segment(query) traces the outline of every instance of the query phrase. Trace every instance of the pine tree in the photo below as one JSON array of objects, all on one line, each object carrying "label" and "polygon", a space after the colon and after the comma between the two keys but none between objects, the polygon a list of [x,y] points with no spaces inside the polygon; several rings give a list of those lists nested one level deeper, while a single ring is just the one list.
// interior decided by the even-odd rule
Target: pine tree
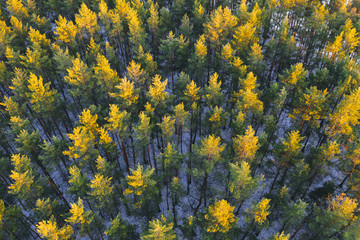
[{"label": "pine tree", "polygon": [[69,139],[73,141],[73,142],[72,146],[69,146],[68,150],[63,152],[63,154],[75,159],[83,158],[83,161],[81,161],[81,164],[85,161],[89,160],[94,154],[94,150],[93,148],[95,144],[95,137],[92,133],[87,131],[88,130],[84,127],[85,126],[75,127],[72,134],[68,134]]},{"label": "pine tree", "polygon": [[120,100],[119,102],[126,108],[131,107],[129,106],[135,105],[139,97],[138,93],[134,86],[134,82],[132,82],[125,77],[121,79],[120,84],[114,87],[120,90],[120,93],[110,93],[110,97],[114,97]]},{"label": "pine tree", "polygon": [[300,126],[302,127],[305,121],[309,121],[311,125],[315,127],[319,127],[319,120],[324,119],[326,114],[325,103],[326,99],[327,91],[326,89],[322,91],[317,89],[316,85],[315,87],[310,87],[310,89],[306,89],[302,96],[300,98],[300,103],[293,109],[293,114],[289,114],[289,117],[294,119],[300,122]]},{"label": "pine tree", "polygon": [[20,199],[26,199],[30,197],[34,197],[34,196],[31,191],[31,187],[34,183],[34,179],[33,172],[30,166],[30,159],[26,156],[22,156],[19,154],[15,155],[12,155],[11,160],[15,170],[11,170],[11,174],[8,176],[12,179],[13,183],[8,187],[9,189],[9,193],[19,196]]},{"label": "pine tree", "polygon": [[210,205],[208,209],[208,213],[205,215],[205,219],[208,223],[207,224],[207,232],[214,232],[214,233],[218,232],[225,233],[229,231],[229,229],[235,225],[236,221],[235,217],[233,213],[235,207],[230,205],[226,200],[222,199],[223,200],[217,201],[213,204],[215,205]]},{"label": "pine tree", "polygon": [[204,24],[206,36],[210,41],[213,45],[215,47],[216,47],[223,43],[224,41],[229,35],[233,30],[233,29],[237,24],[238,18],[233,15],[232,15],[231,11],[228,7],[222,8],[222,6],[219,6],[211,15],[208,23]]},{"label": "pine tree", "polygon": [[97,77],[99,85],[103,85],[106,89],[107,92],[110,93],[118,83],[119,81],[116,71],[112,70],[110,66],[109,62],[106,57],[100,54],[98,54],[96,59],[97,63],[97,64],[94,68],[95,76]]},{"label": "pine tree", "polygon": [[167,221],[167,219],[162,215],[160,220],[158,219],[151,221],[150,220],[148,233],[145,234],[141,236],[141,240],[172,240],[177,238],[176,233],[173,229],[173,223]]},{"label": "pine tree", "polygon": [[237,156],[237,161],[241,163],[242,161],[247,160],[251,162],[255,157],[256,152],[259,148],[260,146],[258,143],[258,138],[259,137],[255,136],[255,132],[251,126],[250,125],[246,131],[244,136],[238,135],[237,136],[237,137],[233,139],[233,146]]},{"label": "pine tree", "polygon": [[164,103],[168,96],[168,94],[165,90],[167,85],[167,78],[165,81],[161,82],[161,77],[158,75],[156,75],[152,80],[152,84],[149,89],[149,92],[147,93],[151,101],[154,105],[156,108],[156,106],[164,104]]},{"label": "pine tree", "polygon": [[340,103],[334,112],[330,114],[329,119],[329,125],[327,129],[327,133],[332,137],[340,135],[346,135],[346,136],[351,134],[353,130],[352,126],[358,125],[360,117],[359,112],[360,108],[359,98],[360,92],[360,88],[356,89],[358,90],[353,91],[350,95],[346,95]]},{"label": "pine tree", "polygon": [[71,90],[74,96],[79,95],[83,95],[82,91],[84,91],[85,92],[87,97],[90,98],[93,85],[93,83],[91,82],[89,70],[85,63],[79,58],[76,58],[72,60],[72,67],[69,69],[67,69],[68,76],[65,76],[65,81],[71,85],[72,85],[79,89]]},{"label": "pine tree", "polygon": [[229,163],[230,168],[230,172],[229,191],[231,192],[231,196],[236,200],[236,202],[240,201],[240,204],[236,212],[238,212],[240,209],[245,199],[249,197],[254,190],[258,187],[261,180],[263,180],[264,176],[258,177],[252,177],[249,163],[245,161],[243,161],[239,164],[237,164]]},{"label": "pine tree", "polygon": [[142,165],[138,164],[137,169],[130,169],[131,171],[131,175],[128,175],[126,179],[127,179],[127,187],[124,192],[124,195],[128,195],[132,194],[135,196],[140,196],[140,199],[136,198],[135,206],[139,208],[140,207],[144,204],[145,200],[150,199],[151,197],[151,191],[155,191],[154,190],[156,183],[153,179],[152,175],[153,175],[155,169],[153,168],[149,168],[145,170],[144,169]]},{"label": "pine tree", "polygon": [[65,221],[70,223],[73,224],[79,224],[81,228],[82,231],[87,231],[88,235],[89,235],[90,239],[92,239],[90,234],[87,229],[89,224],[93,221],[94,215],[93,217],[93,213],[91,210],[85,211],[83,203],[83,200],[79,197],[77,203],[71,203],[70,215]]},{"label": "pine tree", "polygon": [[270,204],[270,199],[264,198],[261,201],[254,205],[252,205],[252,208],[250,212],[252,215],[254,219],[255,223],[259,224],[260,225],[264,224],[267,220],[267,216],[271,213],[267,210],[270,208],[269,202]]},{"label": "pine tree", "polygon": [[211,76],[208,86],[205,87],[205,93],[204,97],[208,104],[213,107],[215,106],[219,106],[222,99],[221,86],[222,82],[220,81],[218,81],[218,75],[216,72]]},{"label": "pine tree", "polygon": [[28,19],[29,15],[27,8],[24,5],[21,0],[7,0],[6,4],[7,6],[8,11],[12,14],[11,15],[21,19],[22,20]]},{"label": "pine tree", "polygon": [[130,41],[135,49],[138,49],[139,47],[144,45],[146,37],[147,37],[144,29],[143,28],[143,24],[139,16],[139,14],[135,9],[131,8],[130,8],[127,14],[126,18],[128,22],[129,26],[130,37]]},{"label": "pine tree", "polygon": [[50,83],[43,84],[43,79],[41,76],[39,77],[32,73],[30,73],[29,80],[28,79],[29,84],[28,87],[30,91],[29,97],[31,97],[31,100],[30,100],[33,105],[32,107],[35,112],[40,113],[49,112],[53,112],[56,108],[57,95],[57,91],[55,90],[50,90]]},{"label": "pine tree", "polygon": [[85,3],[82,3],[78,14],[75,15],[75,21],[77,26],[82,33],[81,32],[80,37],[83,37],[85,32],[90,34],[91,37],[93,37],[95,33],[99,32],[99,27],[97,21],[97,17],[96,13],[95,13],[89,9]]},{"label": "pine tree", "polygon": [[245,80],[244,79],[241,83],[243,87],[239,92],[234,95],[239,98],[237,105],[238,109],[246,115],[249,111],[255,114],[260,114],[263,110],[263,104],[261,100],[259,100],[258,93],[254,92],[256,91],[256,83],[257,77],[252,74],[254,73],[250,72],[247,76]]},{"label": "pine tree", "polygon": [[70,178],[69,182],[71,185],[69,188],[69,192],[74,194],[79,197],[82,197],[86,195],[89,189],[89,182],[87,178],[86,179],[86,174],[82,174],[80,168],[77,167],[77,166],[73,166],[69,168]]},{"label": "pine tree", "polygon": [[110,210],[109,201],[110,197],[111,199],[111,195],[113,192],[113,188],[114,188],[111,184],[112,177],[109,178],[104,176],[100,174],[96,174],[92,180],[89,182],[91,182],[90,186],[92,190],[91,195],[92,196],[96,198],[98,202],[100,207],[106,205]]},{"label": "pine tree", "polygon": [[50,240],[67,240],[71,238],[71,237],[74,233],[74,231],[72,227],[68,225],[62,226],[60,229],[57,225],[55,218],[52,216],[49,221],[44,220],[40,222],[36,225],[37,229],[37,230],[41,235],[43,237]]}]

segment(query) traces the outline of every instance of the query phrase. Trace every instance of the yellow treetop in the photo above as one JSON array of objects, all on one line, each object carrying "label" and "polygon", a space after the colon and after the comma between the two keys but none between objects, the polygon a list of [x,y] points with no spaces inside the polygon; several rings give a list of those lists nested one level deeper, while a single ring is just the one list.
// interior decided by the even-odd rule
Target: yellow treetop
[{"label": "yellow treetop", "polygon": [[24,27],[22,21],[17,18],[16,17],[11,15],[10,18],[10,22],[13,28],[13,31],[17,33],[18,34],[22,34],[24,30],[25,32],[26,30],[22,27]]},{"label": "yellow treetop", "polygon": [[130,169],[132,174],[127,176],[127,184],[130,186],[124,191],[124,195],[134,194],[137,195],[142,195],[143,193],[146,189],[148,187],[149,181],[153,174],[155,169],[153,168],[149,168],[146,170],[144,170],[142,165],[138,164],[137,169]]},{"label": "yellow treetop", "polygon": [[92,189],[91,195],[100,199],[101,201],[104,198],[108,197],[112,192],[114,187],[112,186],[111,185],[111,181],[112,177],[109,178],[104,176],[100,174],[96,174],[94,178],[94,179],[91,180],[91,184],[90,186]]},{"label": "yellow treetop", "polygon": [[3,52],[5,51],[7,45],[10,43],[11,39],[10,37],[12,32],[10,28],[11,27],[8,27],[5,21],[0,20],[0,51]]},{"label": "yellow treetop", "polygon": [[302,82],[306,76],[308,72],[308,71],[304,69],[303,64],[304,63],[299,63],[294,66],[292,66],[290,71],[287,77],[285,79],[284,77],[283,83],[287,84],[293,87]]},{"label": "yellow treetop", "polygon": [[360,115],[360,88],[356,89],[358,90],[353,91],[350,95],[346,95],[344,99],[340,103],[334,112],[330,114],[329,119],[330,119],[330,123],[327,131],[330,136],[334,136],[338,134],[349,135],[353,132],[352,127],[359,123]]},{"label": "yellow treetop", "polygon": [[305,137],[301,137],[299,131],[291,131],[285,140],[283,140],[284,149],[286,157],[292,157],[298,154],[301,149],[302,145],[302,143],[300,143],[304,138]]},{"label": "yellow treetop", "polygon": [[239,107],[241,111],[245,112],[245,113],[250,110],[250,111],[261,112],[263,109],[263,103],[258,99],[258,95],[255,91],[256,85],[256,75],[255,77],[251,71],[247,76],[245,80],[241,83],[243,87],[237,94],[240,98],[240,104],[238,104]]},{"label": "yellow treetop", "polygon": [[205,42],[205,35],[201,35],[197,41],[196,40],[195,47],[195,52],[196,56],[200,57],[201,58],[207,55],[207,48]]},{"label": "yellow treetop", "polygon": [[90,34],[90,36],[93,36],[94,34],[99,28],[97,21],[97,15],[87,7],[85,3],[82,3],[78,14],[75,15],[75,21],[79,29],[83,31],[88,31]]},{"label": "yellow treetop", "polygon": [[8,187],[9,189],[9,193],[16,195],[20,194],[24,194],[25,197],[30,191],[30,188],[33,182],[34,182],[33,177],[29,172],[29,170],[28,170],[23,173],[17,172],[13,170],[11,170],[11,173],[9,177],[13,180],[13,183]]},{"label": "yellow treetop", "polygon": [[152,103],[156,106],[159,104],[164,102],[168,95],[169,94],[165,91],[167,83],[168,80],[166,79],[165,81],[161,82],[161,78],[159,75],[155,75],[155,76],[152,80],[152,85],[150,86],[148,94],[150,98]]},{"label": "yellow treetop", "polygon": [[184,94],[189,100],[189,101],[193,103],[199,100],[200,98],[199,93],[200,87],[197,87],[196,83],[192,80],[189,84],[186,85],[186,90],[185,88]]},{"label": "yellow treetop", "polygon": [[152,221],[150,221],[148,234],[141,236],[141,240],[172,240],[176,239],[176,234],[174,230],[173,229],[173,223],[168,223],[165,217],[162,214],[161,219],[162,220],[157,219]]},{"label": "yellow treetop", "polygon": [[254,216],[255,222],[259,223],[260,224],[264,223],[266,221],[267,217],[267,216],[271,213],[267,211],[270,207],[269,203],[271,199],[263,198],[259,203],[255,205],[251,211]]},{"label": "yellow treetop", "polygon": [[231,60],[233,56],[233,53],[234,49],[233,51],[232,47],[230,43],[228,43],[222,47],[222,56],[224,60],[229,61]]},{"label": "yellow treetop", "polygon": [[65,79],[69,84],[77,86],[86,86],[88,79],[87,67],[85,63],[79,58],[74,58],[76,59],[72,60],[72,67],[69,69],[67,69],[68,75],[69,76],[65,76]]},{"label": "yellow treetop", "polygon": [[161,126],[160,127],[162,131],[162,133],[165,139],[169,139],[173,135],[174,127],[174,126],[176,119],[172,119],[172,117],[170,116],[164,116],[163,121],[157,125]]},{"label": "yellow treetop", "polygon": [[85,127],[86,131],[87,131],[95,135],[98,131],[99,130],[99,126],[97,122],[98,117],[97,114],[92,115],[90,109],[83,109],[81,116],[80,114],[79,117],[80,123]]},{"label": "yellow treetop", "polygon": [[110,93],[110,96],[121,99],[122,104],[126,107],[128,107],[136,103],[136,102],[139,97],[137,92],[135,91],[134,82],[132,82],[125,77],[123,79],[122,77],[120,84],[114,87],[120,90],[120,93]]},{"label": "yellow treetop", "polygon": [[204,24],[206,36],[210,41],[210,42],[216,46],[223,41],[224,38],[232,31],[233,27],[235,27],[237,23],[237,19],[238,18],[233,15],[232,15],[231,11],[228,7],[222,8],[222,6],[219,6],[211,15],[208,23]]},{"label": "yellow treetop", "polygon": [[75,224],[80,223],[81,225],[85,224],[89,224],[92,220],[93,219],[89,218],[91,211],[85,211],[82,199],[79,197],[78,199],[78,203],[70,203],[71,207],[70,211],[71,215],[69,218],[65,219],[65,221],[71,223],[71,224]]},{"label": "yellow treetop", "polygon": [[195,16],[198,18],[202,18],[204,16],[205,12],[205,10],[199,1],[200,0],[195,0],[194,3],[194,8]]},{"label": "yellow treetop", "polygon": [[103,127],[102,126],[99,130],[100,137],[99,142],[101,144],[110,144],[112,142],[112,138],[109,135],[108,131]]},{"label": "yellow treetop", "polygon": [[148,19],[147,20],[148,23],[150,28],[154,35],[155,34],[157,29],[159,24],[159,19],[158,6],[157,2],[155,5],[153,1],[150,1],[150,6],[149,11],[150,15]]},{"label": "yellow treetop", "polygon": [[137,63],[133,60],[132,60],[127,68],[127,76],[138,85],[144,85],[145,81],[144,72],[141,68],[141,64],[139,63]]},{"label": "yellow treetop", "polygon": [[249,15],[248,23],[250,23],[250,24],[258,29],[260,29],[261,25],[261,20],[262,12],[258,4],[259,3],[256,3],[252,11]]},{"label": "yellow treetop", "polygon": [[17,172],[24,172],[29,169],[30,163],[30,158],[25,155],[15,154],[14,153],[11,157],[11,161],[13,166],[14,166],[14,170]]},{"label": "yellow treetop", "polygon": [[300,103],[293,109],[293,114],[289,114],[289,117],[297,120],[304,121],[309,121],[317,127],[319,126],[318,120],[322,119],[326,117],[324,104],[326,100],[327,91],[326,89],[322,91],[317,89],[317,87],[312,86],[304,92],[300,98]]},{"label": "yellow treetop", "polygon": [[130,39],[131,43],[135,46],[136,49],[139,45],[142,45],[142,42],[144,38],[144,32],[143,25],[140,18],[138,13],[135,9],[131,8],[130,8],[127,14],[126,19],[127,19],[129,24]]},{"label": "yellow treetop", "polygon": [[254,43],[251,48],[251,50],[250,57],[256,61],[261,61],[263,58],[262,50],[261,46],[257,43]]},{"label": "yellow treetop", "polygon": [[118,79],[117,72],[111,69],[110,64],[106,57],[102,54],[98,54],[97,57],[97,64],[94,68],[94,70],[95,74],[98,79],[98,84],[100,85],[104,85],[107,89],[108,91],[112,90],[114,86],[118,83]]},{"label": "yellow treetop", "polygon": [[221,142],[221,138],[219,137],[215,137],[214,135],[210,135],[206,138],[201,140],[201,145],[200,154],[205,157],[206,157],[207,160],[217,161],[219,160],[221,156],[220,157],[221,152],[225,149],[225,145],[221,145],[220,142]]},{"label": "yellow treetop", "polygon": [[142,111],[141,113],[140,111],[139,117],[140,121],[139,125],[135,128],[136,133],[138,134],[138,138],[141,139],[147,139],[149,135],[150,131],[150,117],[149,117]]},{"label": "yellow treetop", "polygon": [[181,103],[175,106],[174,111],[176,120],[178,125],[184,125],[186,118],[189,114],[189,112],[187,111],[185,111],[183,102],[181,102]]},{"label": "yellow treetop", "polygon": [[250,46],[255,43],[258,42],[258,38],[256,34],[256,28],[253,24],[249,23],[247,23],[238,27],[237,28],[233,36],[234,40],[232,41],[233,45],[238,52],[238,53],[243,54],[249,47]]},{"label": "yellow treetop", "polygon": [[330,201],[328,201],[328,210],[330,211],[337,216],[337,219],[345,219],[349,221],[355,221],[359,218],[358,217],[354,215],[354,212],[358,211],[358,204],[356,199],[352,199],[348,197],[347,197],[345,193],[344,193],[337,195],[335,198]]},{"label": "yellow treetop", "polygon": [[218,81],[218,74],[215,72],[210,78],[209,85],[205,87],[205,95],[204,97],[206,101],[211,103],[215,103],[219,100],[222,95],[221,90],[221,86],[222,82],[220,81]]},{"label": "yellow treetop", "polygon": [[34,44],[42,44],[42,45],[50,47],[50,40],[46,38],[46,36],[45,34],[41,34],[39,30],[33,29],[30,25],[29,33],[30,41]]},{"label": "yellow treetop", "polygon": [[69,139],[73,141],[73,146],[69,146],[68,150],[63,152],[64,155],[67,155],[72,158],[79,158],[85,156],[84,160],[85,160],[89,157],[87,155],[90,150],[94,146],[95,142],[95,138],[93,134],[87,131],[85,127],[83,126],[79,126],[74,129],[73,134],[67,134],[69,138]]},{"label": "yellow treetop", "polygon": [[317,6],[313,9],[315,10],[314,13],[314,17],[317,23],[323,23],[325,20],[326,16],[330,15],[329,14],[328,8],[327,10],[325,7],[325,3],[322,4],[318,3],[317,2]]},{"label": "yellow treetop", "polygon": [[337,155],[341,153],[340,148],[340,144],[335,141],[331,141],[322,149],[322,153],[324,157],[324,160],[330,160],[336,156]]},{"label": "yellow treetop", "polygon": [[10,13],[18,18],[22,19],[30,17],[29,16],[29,14],[27,8],[23,5],[22,0],[7,0],[6,5],[7,5],[7,9]]},{"label": "yellow treetop", "polygon": [[109,124],[105,125],[112,131],[118,131],[121,136],[123,133],[127,128],[126,121],[129,115],[127,112],[128,111],[122,111],[121,113],[117,105],[113,104],[111,104],[110,107],[109,117],[105,119],[107,120]]},{"label": "yellow treetop", "polygon": [[0,103],[0,105],[5,107],[5,111],[12,117],[20,116],[22,115],[22,111],[21,111],[19,103],[15,102],[11,96],[10,97],[4,96],[4,103]]},{"label": "yellow treetop", "polygon": [[254,159],[256,152],[259,148],[260,146],[258,142],[258,138],[259,137],[255,136],[255,132],[251,126],[249,126],[245,133],[245,135],[241,136],[242,135],[237,135],[237,137],[233,139],[233,143],[234,149],[240,161],[245,160],[250,160],[250,161]]},{"label": "yellow treetop", "polygon": [[273,239],[276,240],[288,240],[290,238],[290,234],[285,235],[284,232],[282,232],[280,233],[282,234],[278,233],[275,234]]},{"label": "yellow treetop", "polygon": [[100,154],[96,160],[96,167],[99,172],[105,172],[106,170],[106,166],[107,164],[105,159],[104,159]]},{"label": "yellow treetop", "polygon": [[64,225],[63,227],[59,228],[58,227],[55,218],[52,216],[49,221],[44,220],[40,222],[36,225],[38,231],[42,237],[44,237],[49,240],[66,240],[70,239],[72,234],[74,233],[73,228],[69,225]]},{"label": "yellow treetop", "polygon": [[217,201],[213,204],[215,205],[210,205],[208,211],[209,212],[205,215],[205,219],[209,222],[209,227],[207,228],[207,232],[220,232],[224,233],[228,232],[231,227],[236,221],[235,217],[233,213],[235,207],[230,205],[226,200],[222,199],[223,200]]},{"label": "yellow treetop", "polygon": [[39,77],[32,73],[31,72],[28,81],[29,84],[28,87],[31,92],[30,97],[31,95],[31,103],[34,104],[34,109],[37,113],[38,112],[46,106],[49,111],[51,107],[53,107],[56,100],[55,98],[56,90],[50,90],[50,82],[45,84],[44,86],[43,82],[43,78],[41,76]]},{"label": "yellow treetop", "polygon": [[221,121],[221,116],[223,113],[223,109],[221,107],[215,106],[214,110],[212,114],[209,119],[210,122],[216,126],[219,126]]}]

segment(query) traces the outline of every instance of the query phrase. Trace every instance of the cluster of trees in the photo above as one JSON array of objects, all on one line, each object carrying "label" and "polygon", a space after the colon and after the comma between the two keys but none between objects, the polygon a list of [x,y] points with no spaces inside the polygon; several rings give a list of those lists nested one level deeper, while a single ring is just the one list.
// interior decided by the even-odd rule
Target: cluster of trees
[{"label": "cluster of trees", "polygon": [[360,2],[356,0],[311,1],[299,0],[236,1],[180,0],[7,0],[0,3],[0,239],[167,239],[357,239],[360,235],[359,205],[360,161],[359,122],[360,118],[360,83],[359,60]]}]

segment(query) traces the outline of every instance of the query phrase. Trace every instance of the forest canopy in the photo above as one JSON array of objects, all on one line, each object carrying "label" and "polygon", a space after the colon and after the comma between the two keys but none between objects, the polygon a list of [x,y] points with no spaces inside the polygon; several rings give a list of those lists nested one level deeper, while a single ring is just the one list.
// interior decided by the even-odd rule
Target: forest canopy
[{"label": "forest canopy", "polygon": [[157,240],[186,239],[269,239],[278,240],[301,239],[360,239],[360,193],[360,56],[360,0],[332,0],[328,1],[286,0],[221,0],[5,0],[0,2],[0,239],[12,240],[37,239],[59,240],[78,239],[102,240],[129,239]]}]

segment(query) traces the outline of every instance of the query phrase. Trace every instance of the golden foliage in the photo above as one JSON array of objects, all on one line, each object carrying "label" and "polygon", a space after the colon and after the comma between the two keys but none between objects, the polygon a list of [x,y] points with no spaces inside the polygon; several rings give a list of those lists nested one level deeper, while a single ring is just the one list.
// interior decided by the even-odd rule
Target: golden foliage
[{"label": "golden foliage", "polygon": [[201,35],[197,41],[196,40],[195,47],[195,55],[198,57],[202,58],[206,56],[207,54],[207,48],[205,42],[205,35]]},{"label": "golden foliage", "polygon": [[63,226],[59,229],[56,222],[55,218],[52,216],[49,221],[44,220],[40,222],[36,225],[37,229],[37,230],[40,234],[42,236],[50,240],[66,240],[71,238],[71,236],[74,232],[74,231],[70,225],[67,225]]},{"label": "golden foliage", "polygon": [[238,18],[233,15],[232,15],[231,11],[228,7],[222,8],[222,6],[219,6],[211,15],[208,23],[204,24],[206,36],[210,41],[210,42],[216,46],[221,43],[226,36],[232,31],[233,27],[235,27],[237,23],[237,19]]},{"label": "golden foliage", "polygon": [[233,213],[235,207],[230,205],[226,200],[222,199],[223,200],[217,201],[213,204],[215,205],[210,205],[208,211],[209,212],[205,215],[205,219],[210,222],[209,223],[209,227],[207,228],[207,232],[220,232],[224,233],[228,232],[231,227],[236,221],[235,217]]},{"label": "golden foliage", "polygon": [[109,178],[104,176],[100,174],[96,174],[94,178],[94,179],[91,180],[91,184],[90,186],[92,189],[91,195],[100,199],[101,201],[104,198],[108,197],[112,192],[114,187],[112,186],[111,185],[111,181],[112,177]]},{"label": "golden foliage", "polygon": [[269,203],[271,199],[263,198],[259,203],[255,205],[251,211],[251,212],[254,216],[255,223],[256,222],[260,224],[264,223],[266,221],[267,217],[270,213],[268,210],[270,207]]},{"label": "golden foliage", "polygon": [[92,220],[90,217],[91,211],[85,211],[82,199],[79,197],[77,203],[70,203],[71,207],[70,211],[71,215],[69,218],[65,219],[65,221],[71,223],[71,224],[75,224],[80,223],[81,225],[85,224],[89,224]]},{"label": "golden foliage", "polygon": [[142,236],[140,240],[172,240],[176,239],[176,234],[174,230],[173,229],[173,223],[167,223],[166,219],[162,214],[161,219],[162,220],[157,219],[149,222],[149,229],[148,233]]},{"label": "golden foliage", "polygon": [[114,87],[120,90],[120,93],[110,93],[110,96],[113,97],[121,99],[122,104],[126,107],[128,107],[136,103],[139,97],[137,92],[135,91],[134,82],[132,82],[125,77],[123,79],[122,77],[120,84]]},{"label": "golden foliage", "polygon": [[[91,37],[98,31],[99,27],[97,21],[97,15],[87,7],[85,3],[82,3],[78,14],[75,15],[75,21],[78,28],[83,31],[84,30],[89,32]],[[81,37],[83,36],[81,35],[80,35]]]},{"label": "golden foliage", "polygon": [[9,193],[16,195],[20,194],[24,194],[25,196],[30,193],[30,188],[34,181],[33,178],[28,170],[23,173],[20,173],[13,170],[11,170],[11,173],[9,177],[13,180],[13,183],[8,187],[9,189]]},{"label": "golden foliage", "polygon": [[100,85],[104,85],[108,91],[112,90],[114,86],[118,83],[118,79],[117,72],[111,69],[110,64],[106,57],[102,54],[98,54],[96,59],[97,63],[97,64],[94,68],[94,70],[95,74],[98,79],[98,84]]},{"label": "golden foliage", "polygon": [[150,98],[152,103],[156,106],[164,102],[166,99],[168,95],[169,94],[165,91],[167,83],[168,80],[166,79],[165,81],[161,82],[161,78],[159,75],[155,75],[155,76],[152,80],[152,84],[149,89],[148,95]]},{"label": "golden foliage", "polygon": [[358,90],[353,91],[350,95],[346,95],[344,99],[340,103],[334,112],[330,114],[329,119],[330,123],[327,129],[327,133],[332,137],[338,134],[349,135],[353,132],[352,127],[359,123],[360,115],[360,88],[356,89]]},{"label": "golden foliage", "polygon": [[241,136],[242,135],[237,135],[237,137],[233,139],[233,143],[234,149],[239,159],[239,161],[246,160],[253,160],[255,157],[256,152],[259,148],[260,146],[258,142],[258,138],[259,137],[255,136],[255,132],[251,126],[249,126],[245,133],[245,135]]},{"label": "golden foliage", "polygon": [[144,169],[142,165],[138,164],[137,169],[130,169],[131,171],[131,175],[126,176],[128,187],[124,192],[124,195],[134,194],[137,195],[142,195],[149,185],[152,186],[154,185],[154,180],[151,179],[155,169],[153,168],[149,168],[145,170]]}]

